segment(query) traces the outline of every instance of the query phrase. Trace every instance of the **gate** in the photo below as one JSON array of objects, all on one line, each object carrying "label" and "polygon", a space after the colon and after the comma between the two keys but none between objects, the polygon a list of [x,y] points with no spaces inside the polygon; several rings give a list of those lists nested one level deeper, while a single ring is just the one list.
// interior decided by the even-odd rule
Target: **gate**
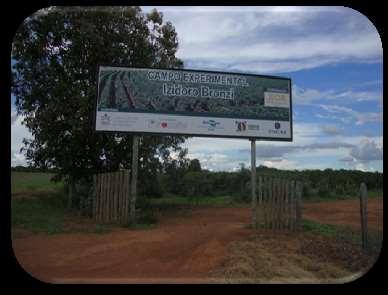
[{"label": "gate", "polygon": [[94,196],[93,209],[93,216],[96,221],[102,223],[115,223],[126,224],[129,219],[129,205],[130,187],[129,183],[130,179],[130,174],[128,170],[123,170],[115,172],[97,174],[93,176],[93,192]]},{"label": "gate", "polygon": [[257,227],[275,230],[285,230],[298,231],[302,229],[302,184],[300,181],[278,178],[258,176],[257,181],[257,193],[258,199],[256,203],[253,207],[253,214],[256,214],[256,229]]}]

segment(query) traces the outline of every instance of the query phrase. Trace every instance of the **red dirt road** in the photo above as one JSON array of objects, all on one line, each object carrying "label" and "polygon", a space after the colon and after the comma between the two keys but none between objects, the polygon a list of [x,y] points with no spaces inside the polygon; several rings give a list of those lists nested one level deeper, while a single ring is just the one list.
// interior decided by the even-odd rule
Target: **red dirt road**
[{"label": "red dirt road", "polygon": [[[13,246],[16,258],[24,269],[34,277],[47,282],[146,283],[196,283],[221,282],[212,278],[211,272],[224,262],[228,255],[227,247],[231,242],[244,241],[253,233],[247,226],[250,221],[250,208],[196,208],[189,214],[182,215],[178,213],[173,216],[163,216],[155,229],[145,230],[133,230],[118,228],[107,234],[95,234],[87,233],[46,235],[42,234],[36,235],[30,234],[13,239]],[[324,223],[358,226],[359,222],[359,204],[358,200],[339,201],[304,204],[303,218],[309,219]],[[377,202],[372,199],[368,202],[370,223],[374,224],[376,217]]]},{"label": "red dirt road", "polygon": [[226,248],[229,242],[244,239],[250,234],[250,230],[245,226],[249,223],[250,214],[248,208],[203,208],[196,209],[188,216],[164,217],[155,229],[145,230],[131,230],[119,229],[107,234],[81,234],[35,235],[14,239],[13,246],[16,257],[25,270],[38,279],[48,282],[86,281],[105,282],[103,281],[127,282],[130,277],[130,282],[151,282],[156,281],[177,282],[199,282],[210,281],[208,273],[227,257]]}]

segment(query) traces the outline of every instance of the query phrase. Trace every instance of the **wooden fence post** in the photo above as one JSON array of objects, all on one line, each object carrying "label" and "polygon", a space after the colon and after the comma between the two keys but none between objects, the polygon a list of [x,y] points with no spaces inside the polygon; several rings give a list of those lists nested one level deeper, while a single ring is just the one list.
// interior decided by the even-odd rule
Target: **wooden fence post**
[{"label": "wooden fence post", "polygon": [[257,205],[256,184],[256,144],[255,139],[251,139],[251,185],[252,205],[252,227],[257,230]]},{"label": "wooden fence post", "polygon": [[95,219],[96,217],[96,199],[97,195],[96,182],[96,176],[94,173],[93,177],[92,192],[92,215]]},{"label": "wooden fence post", "polygon": [[296,184],[296,229],[299,231],[303,230],[302,229],[302,183],[299,181],[297,181]]},{"label": "wooden fence post", "polygon": [[134,135],[133,138],[132,159],[131,183],[131,188],[130,186],[131,191],[130,212],[130,220],[131,224],[135,224],[136,222],[136,206],[135,208],[136,201],[137,185],[138,163],[138,148],[139,140],[138,136]]},{"label": "wooden fence post", "polygon": [[129,170],[126,170],[125,175],[126,182],[125,185],[125,190],[126,194],[125,201],[125,211],[126,209],[125,216],[125,223],[128,223],[129,219],[129,199],[128,197],[130,193],[130,174]]},{"label": "wooden fence post", "polygon": [[285,192],[285,196],[284,201],[285,199],[284,217],[284,225],[286,230],[288,230],[290,229],[289,224],[289,205],[290,207],[289,198],[289,180],[287,179],[286,178],[284,184]]},{"label": "wooden fence post", "polygon": [[120,184],[120,172],[119,170],[115,172],[115,186],[114,203],[114,217],[115,223],[118,223],[119,219],[118,208],[119,210],[119,202]]},{"label": "wooden fence post", "polygon": [[108,203],[107,201],[108,197],[108,188],[109,190],[108,181],[108,177],[107,173],[104,173],[103,176],[103,191],[104,193],[102,197],[103,197],[102,209],[103,211],[103,222],[107,222],[107,210],[106,210]]},{"label": "wooden fence post", "polygon": [[360,215],[361,221],[362,241],[362,248],[365,252],[368,248],[368,238],[367,217],[367,188],[365,184],[366,183],[361,183],[360,188]]},{"label": "wooden fence post", "polygon": [[256,222],[257,224],[256,228],[260,227],[263,221],[263,212],[264,214],[263,207],[263,200],[262,202],[263,194],[263,181],[262,176],[259,176],[258,179],[258,203],[255,205],[259,208],[255,211],[258,215]]},{"label": "wooden fence post", "polygon": [[296,223],[295,225],[296,219],[296,208],[295,185],[295,181],[293,180],[291,180],[290,195],[290,210],[291,226],[291,230],[294,231],[296,230]]},{"label": "wooden fence post", "polygon": [[118,219],[120,224],[124,223],[123,222],[123,193],[124,189],[123,182],[124,181],[123,174],[123,170],[119,171],[119,186],[120,188],[118,196]]},{"label": "wooden fence post", "polygon": [[275,194],[276,196],[275,190],[276,182],[275,184],[275,179],[271,177],[270,188],[270,193],[269,195],[271,199],[270,202],[270,217],[269,217],[271,221],[271,229],[274,230],[275,228],[275,212],[276,214],[275,208],[276,204],[275,203]]},{"label": "wooden fence post", "polygon": [[286,181],[285,179],[281,179],[280,188],[281,186],[281,194],[280,211],[280,229],[283,230],[285,229],[285,221],[286,217],[285,214],[286,202],[285,204],[286,189],[285,187]]}]

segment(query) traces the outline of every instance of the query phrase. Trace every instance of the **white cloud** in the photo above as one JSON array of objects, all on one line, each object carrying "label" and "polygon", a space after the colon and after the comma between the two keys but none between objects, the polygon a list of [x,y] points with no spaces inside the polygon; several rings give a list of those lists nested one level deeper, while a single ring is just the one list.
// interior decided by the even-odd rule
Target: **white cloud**
[{"label": "white cloud", "polygon": [[[22,126],[22,122],[24,118],[21,116],[16,116],[15,120],[14,121],[11,126],[11,164],[12,166],[21,165],[26,165],[26,161],[24,155],[20,152],[20,148],[24,146],[22,142],[24,138],[31,139],[32,137],[31,133],[28,130],[23,124]],[[15,114],[11,112],[11,117]]]},{"label": "white cloud", "polygon": [[362,125],[366,123],[370,123],[377,122],[377,123],[382,122],[383,118],[383,112],[359,112],[354,110],[350,108],[337,105],[326,105],[320,104],[319,106],[328,113],[337,115],[326,116],[322,115],[320,116],[324,118],[329,118],[333,119],[340,120],[345,123],[355,122],[356,125]]},{"label": "white cloud", "polygon": [[297,85],[293,85],[293,102],[297,104],[311,104],[318,101],[325,100],[334,100],[338,103],[351,103],[365,101],[376,101],[381,102],[383,98],[383,93],[381,88],[379,91],[355,91],[351,89],[343,91],[329,90],[305,89],[300,87]]},{"label": "white cloud", "polygon": [[[282,169],[315,169],[333,167],[337,161],[338,166],[350,166],[355,169],[358,161],[351,156],[352,163],[343,161],[344,158],[349,158],[353,148],[363,145],[364,142],[371,141],[375,143],[377,148],[382,150],[383,140],[383,136],[347,136],[345,131],[338,137],[334,137],[323,130],[322,126],[314,123],[296,123],[294,126],[294,142],[279,142],[257,141],[257,165],[261,164]],[[207,167],[217,171],[220,170],[232,171],[238,169],[240,163],[245,163],[246,167],[250,167],[250,142],[246,139],[227,139],[194,137],[189,139],[184,145],[188,150],[189,158],[198,158]]]},{"label": "white cloud", "polygon": [[262,162],[262,165],[267,166],[265,167],[280,169],[289,170],[293,170],[297,169],[298,166],[296,162],[286,159],[282,159],[277,161],[271,160],[266,160]]},{"label": "white cloud", "polygon": [[382,148],[379,148],[375,142],[367,139],[362,141],[361,140],[360,145],[359,145],[352,148],[350,154],[355,160],[362,161],[364,161],[383,160],[383,152]]},{"label": "white cloud", "polygon": [[17,113],[15,111],[11,111],[11,125],[13,125],[16,121],[18,117]]},{"label": "white cloud", "polygon": [[[164,19],[172,22],[177,29],[180,47],[176,55],[183,59],[187,67],[194,68],[257,72],[262,73],[289,72],[347,61],[368,62],[382,62],[382,45],[377,31],[372,24],[366,17],[351,9],[342,7],[258,7],[158,7],[164,14]],[[149,6],[144,9],[150,11]]]},{"label": "white cloud", "polygon": [[215,171],[235,171],[240,169],[238,164],[243,163],[248,167],[248,159],[239,159],[231,155],[220,153],[194,153],[188,152],[188,158],[192,159],[196,159],[200,160],[201,166],[204,169]]}]

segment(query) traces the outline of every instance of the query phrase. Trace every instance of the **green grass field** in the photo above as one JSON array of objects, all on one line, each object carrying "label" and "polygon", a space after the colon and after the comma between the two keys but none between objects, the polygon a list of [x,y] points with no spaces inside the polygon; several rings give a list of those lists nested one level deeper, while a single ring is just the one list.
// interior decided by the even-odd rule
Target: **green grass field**
[{"label": "green grass field", "polygon": [[78,232],[103,234],[110,231],[110,225],[97,224],[80,229],[66,228],[65,220],[67,215],[72,214],[66,210],[66,199],[63,188],[63,182],[55,183],[49,180],[53,175],[48,173],[26,172],[18,172],[12,171],[11,176],[11,190],[13,198],[11,200],[11,221],[13,227],[24,229],[36,233],[42,233],[51,234],[67,232]]},{"label": "green grass field", "polygon": [[51,193],[43,194],[34,198],[27,198],[13,199],[11,204],[12,208],[12,212],[11,216],[12,222],[12,226],[17,226],[35,233],[42,232],[50,234],[63,232],[64,219],[65,215],[64,196],[59,192],[55,193]]},{"label": "green grass field", "polygon": [[193,197],[179,196],[171,196],[167,197],[164,197],[156,199],[150,199],[150,204],[153,206],[167,207],[169,206],[173,207],[182,206],[224,206],[222,207],[229,206],[240,206],[244,205],[234,201],[233,197],[229,196],[215,196],[217,197],[209,196],[197,196]]},{"label": "green grass field", "polygon": [[48,173],[30,172],[19,172],[11,171],[11,191],[12,195],[21,194],[35,194],[41,192],[54,192],[59,189],[63,188],[63,184],[61,181],[56,183],[49,180],[53,175]]}]

